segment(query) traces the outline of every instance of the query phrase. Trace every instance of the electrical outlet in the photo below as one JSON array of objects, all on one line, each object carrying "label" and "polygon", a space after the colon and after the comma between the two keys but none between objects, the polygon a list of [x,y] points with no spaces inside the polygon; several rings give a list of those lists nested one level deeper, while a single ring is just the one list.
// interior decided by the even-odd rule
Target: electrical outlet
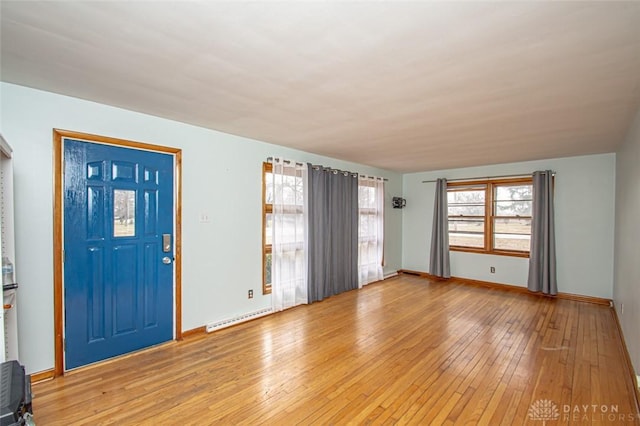
[{"label": "electrical outlet", "polygon": [[253,298],[253,290],[248,290],[248,297],[249,299]]},{"label": "electrical outlet", "polygon": [[208,223],[210,222],[210,218],[208,212],[201,212],[199,216],[199,222],[202,223]]},{"label": "electrical outlet", "polygon": [[624,303],[621,303],[620,306],[620,312],[622,316],[624,313]]},{"label": "electrical outlet", "polygon": [[495,267],[491,266],[490,268],[490,272],[493,273],[495,273]]}]

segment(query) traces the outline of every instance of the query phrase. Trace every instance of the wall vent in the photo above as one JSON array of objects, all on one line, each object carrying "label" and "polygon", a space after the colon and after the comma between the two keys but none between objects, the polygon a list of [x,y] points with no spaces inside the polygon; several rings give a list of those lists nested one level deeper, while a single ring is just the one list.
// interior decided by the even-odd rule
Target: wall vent
[{"label": "wall vent", "polygon": [[260,310],[240,315],[230,318],[214,322],[214,323],[207,324],[206,329],[208,333],[221,329],[234,325],[238,324],[261,317],[269,314],[273,312],[271,308],[266,308]]}]

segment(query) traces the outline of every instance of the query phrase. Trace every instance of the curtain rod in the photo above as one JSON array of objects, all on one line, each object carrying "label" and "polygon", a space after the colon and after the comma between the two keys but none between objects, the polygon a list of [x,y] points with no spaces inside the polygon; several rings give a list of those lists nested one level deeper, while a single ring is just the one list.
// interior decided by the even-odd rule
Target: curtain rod
[{"label": "curtain rod", "polygon": [[[283,159],[282,161],[287,164],[291,164],[291,161],[287,159]],[[267,157],[267,162],[273,162],[273,157]],[[299,166],[303,166],[306,164],[297,162],[296,161],[295,165]]]},{"label": "curtain rod", "polygon": [[[358,177],[358,176],[366,178],[375,179],[380,179],[384,181],[388,181],[388,178],[383,178],[350,172],[323,166],[319,165],[311,165],[316,170],[324,169],[322,170],[326,171],[330,171],[336,173],[350,174],[354,177]],[[273,157],[267,157],[267,162],[273,162]],[[283,159],[282,161],[287,164],[291,164],[290,160]],[[296,161],[295,165],[299,166],[303,166],[306,164],[297,162]]]},{"label": "curtain rod", "polygon": [[[466,181],[483,180],[481,179],[490,180],[502,178],[512,178],[529,177],[533,176],[530,174],[522,174],[518,175],[505,175],[485,176],[465,178],[461,178],[447,179],[447,182],[460,181]],[[426,180],[421,183],[433,183],[438,180]],[[552,176],[555,176],[556,172],[552,170]]]}]

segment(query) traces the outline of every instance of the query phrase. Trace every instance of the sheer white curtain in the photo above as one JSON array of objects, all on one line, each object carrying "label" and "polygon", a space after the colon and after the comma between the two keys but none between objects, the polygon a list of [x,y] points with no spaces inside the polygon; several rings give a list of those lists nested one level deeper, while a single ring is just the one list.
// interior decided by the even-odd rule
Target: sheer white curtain
[{"label": "sheer white curtain", "polygon": [[273,208],[272,217],[273,221],[272,250],[272,306],[275,311],[280,311],[307,302],[307,226],[307,165],[274,157],[272,174]]},{"label": "sheer white curtain", "polygon": [[384,179],[365,176],[359,176],[358,189],[359,229],[359,251],[358,255],[359,287],[383,279],[383,270],[382,266],[383,258],[384,216]]}]

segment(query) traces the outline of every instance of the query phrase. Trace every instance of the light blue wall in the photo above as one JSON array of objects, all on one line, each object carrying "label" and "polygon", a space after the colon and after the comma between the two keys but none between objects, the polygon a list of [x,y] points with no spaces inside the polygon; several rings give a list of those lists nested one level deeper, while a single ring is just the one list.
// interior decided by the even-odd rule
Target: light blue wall
[{"label": "light blue wall", "polygon": [[[16,275],[20,283],[18,310],[21,360],[31,373],[46,370],[54,367],[53,280],[53,188],[52,129],[57,128],[180,148],[183,152],[183,281],[183,330],[189,330],[231,316],[251,312],[270,305],[270,296],[261,297],[262,263],[261,163],[269,156],[274,155],[388,178],[386,185],[385,256],[387,273],[398,269],[401,262],[402,212],[391,208],[390,197],[401,194],[402,182],[400,174],[324,157],[122,109],[9,84],[0,83],[1,104],[0,131],[14,149],[16,234]],[[199,223],[200,212],[208,212],[211,223]],[[254,289],[255,299],[247,299],[248,289]]]},{"label": "light blue wall", "polygon": [[[403,256],[402,265],[404,269],[428,272],[435,183],[421,183],[441,177],[452,179],[474,177],[529,174],[536,170],[553,170],[557,172],[555,180],[557,271],[559,292],[607,298],[612,298],[614,217],[615,154],[596,155],[564,158],[408,174],[403,177],[404,195],[407,200],[407,206],[403,211]],[[528,258],[522,258],[455,252],[451,252],[452,276],[520,286],[527,286]],[[495,274],[490,273],[490,266],[497,268]]]},{"label": "light blue wall", "polygon": [[[628,201],[618,200],[618,241],[616,247],[616,285],[613,289],[615,153],[400,175],[395,173],[337,160],[121,109],[0,82],[0,131],[14,149],[16,234],[16,274],[20,284],[19,316],[21,358],[31,373],[53,368],[53,295],[52,128],[58,128],[181,148],[183,153],[183,331],[234,315],[250,312],[270,305],[270,299],[261,295],[261,164],[267,156],[273,155],[386,177],[385,273],[399,268],[428,271],[434,185],[420,182],[441,177],[450,178],[531,173],[535,170],[552,169],[556,171],[556,218],[559,291],[625,301],[625,315],[622,319],[626,338],[637,368],[640,354],[638,330],[638,245],[632,237],[638,235],[638,225],[623,211],[636,212],[640,196],[637,184],[619,185],[617,189]],[[528,268],[527,259],[452,252],[452,272],[454,276],[525,286]],[[629,182],[638,182],[639,125],[636,119],[636,127],[619,156],[618,172]],[[402,194],[407,200],[407,208],[400,210],[390,208],[390,198]],[[200,212],[209,213],[211,223],[199,223]],[[258,296],[250,300],[245,297],[249,288]],[[489,274],[490,265],[496,267],[496,274]]]},{"label": "light blue wall", "polygon": [[617,312],[624,334],[626,343],[636,374],[640,375],[640,223],[640,109],[625,141],[617,153],[616,160],[616,203],[615,258],[614,281],[613,296]]}]

